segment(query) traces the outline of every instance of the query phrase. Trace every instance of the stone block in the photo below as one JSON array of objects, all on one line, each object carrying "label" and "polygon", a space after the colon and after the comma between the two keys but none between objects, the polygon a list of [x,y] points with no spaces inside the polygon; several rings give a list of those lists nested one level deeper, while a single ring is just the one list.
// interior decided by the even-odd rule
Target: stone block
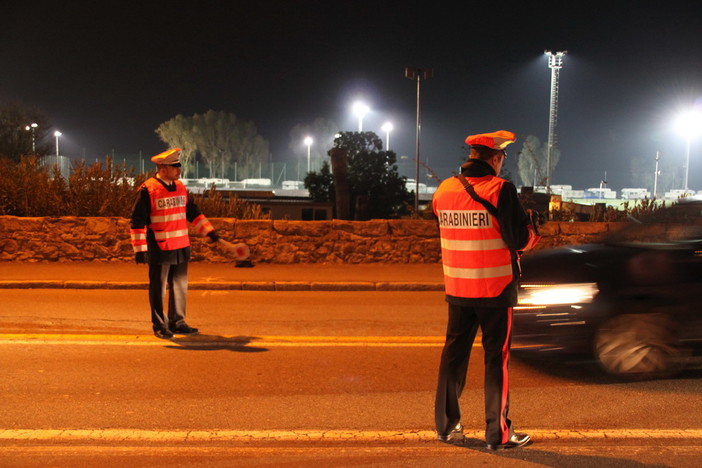
[{"label": "stone block", "polygon": [[331,228],[331,222],[327,221],[295,221],[273,220],[273,233],[283,236],[297,236],[318,237],[322,237],[328,234]]},{"label": "stone block", "polygon": [[117,232],[119,227],[117,223],[115,218],[95,217],[85,218],[84,228],[84,232],[87,234],[93,233],[106,234],[113,234]]},{"label": "stone block", "polygon": [[401,219],[399,220],[388,220],[389,229],[389,234],[395,237],[415,236],[422,237],[439,237],[439,229],[435,220],[423,220]]},{"label": "stone block", "polygon": [[25,232],[38,231],[42,229],[44,218],[30,217],[0,216],[0,232]]},{"label": "stone block", "polygon": [[604,234],[608,232],[608,223],[602,222],[561,222],[559,225],[559,233],[566,235],[591,235]]},{"label": "stone block", "polygon": [[269,238],[272,236],[273,226],[273,220],[241,220],[236,223],[235,235],[236,239],[243,241],[249,238]]}]

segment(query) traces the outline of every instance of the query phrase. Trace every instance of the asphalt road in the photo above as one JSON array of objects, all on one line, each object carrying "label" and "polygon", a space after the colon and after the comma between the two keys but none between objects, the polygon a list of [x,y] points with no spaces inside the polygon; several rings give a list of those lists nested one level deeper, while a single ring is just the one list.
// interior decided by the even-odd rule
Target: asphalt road
[{"label": "asphalt road", "polygon": [[145,290],[0,290],[0,362],[4,373],[0,381],[0,466],[429,466],[671,466],[698,466],[702,458],[701,371],[693,368],[675,379],[627,383],[602,375],[591,362],[564,357],[547,359],[526,350],[516,350],[512,362],[512,418],[518,430],[530,432],[536,441],[529,447],[493,455],[483,449],[482,351],[476,346],[462,403],[468,443],[462,448],[435,442],[433,430],[433,394],[445,323],[445,306],[441,292],[300,292],[190,291],[189,323],[202,329],[200,336],[164,341],[151,337]]}]

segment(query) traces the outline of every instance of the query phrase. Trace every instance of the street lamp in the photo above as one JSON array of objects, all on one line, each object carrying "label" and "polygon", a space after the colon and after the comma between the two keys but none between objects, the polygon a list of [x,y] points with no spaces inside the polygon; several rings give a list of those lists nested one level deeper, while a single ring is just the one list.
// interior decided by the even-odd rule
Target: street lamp
[{"label": "street lamp", "polygon": [[63,134],[59,131],[57,129],[54,133],[55,138],[56,142],[56,159],[57,167],[61,167],[59,165],[59,137]]},{"label": "street lamp", "polygon": [[405,77],[412,80],[416,80],[416,104],[416,145],[415,190],[414,210],[417,214],[419,203],[419,176],[420,154],[420,136],[421,124],[420,111],[421,107],[420,102],[420,82],[422,79],[427,80],[433,78],[434,73],[432,68],[423,68],[405,67]]},{"label": "street lamp", "polygon": [[358,131],[362,133],[362,122],[365,115],[370,111],[369,107],[365,104],[359,101],[354,103],[352,109],[353,113],[358,117]]},{"label": "street lamp", "polygon": [[390,149],[390,133],[394,128],[392,123],[390,122],[386,122],[380,129],[386,133],[386,150],[389,151]]},{"label": "street lamp", "polygon": [[660,152],[656,152],[655,163],[654,181],[653,192],[653,197],[654,199],[658,196],[657,195],[658,177],[660,173],[659,168]]},{"label": "street lamp", "polygon": [[551,84],[549,114],[549,124],[547,150],[546,185],[547,194],[550,192],[553,153],[556,139],[556,134],[555,130],[556,126],[558,106],[558,100],[559,72],[563,65],[563,59],[567,51],[552,52],[546,49],[545,54],[548,58],[548,66],[551,70]]},{"label": "street lamp", "polygon": [[32,124],[26,126],[25,128],[28,132],[29,131],[31,130],[32,144],[32,154],[36,154],[35,141],[35,130],[38,126],[38,124],[36,123],[30,123]]},{"label": "street lamp", "polygon": [[308,174],[311,170],[310,165],[310,155],[311,145],[313,141],[312,137],[308,136],[307,135],[304,139],[304,144],[307,145],[307,170]]},{"label": "street lamp", "polygon": [[684,189],[686,192],[689,188],[688,183],[691,140],[699,135],[702,131],[702,113],[696,109],[694,109],[684,113],[679,117],[676,125],[680,134],[686,139],[686,158],[684,182]]}]

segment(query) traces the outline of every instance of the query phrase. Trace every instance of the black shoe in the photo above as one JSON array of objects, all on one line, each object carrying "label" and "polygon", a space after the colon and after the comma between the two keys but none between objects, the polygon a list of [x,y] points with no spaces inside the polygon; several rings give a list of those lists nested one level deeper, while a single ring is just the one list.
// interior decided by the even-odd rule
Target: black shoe
[{"label": "black shoe", "polygon": [[439,434],[437,435],[439,441],[447,443],[454,443],[462,441],[464,438],[463,430],[463,426],[459,422],[450,433],[446,434],[447,435]]},{"label": "black shoe", "polygon": [[199,332],[199,329],[190,327],[186,324],[183,324],[178,326],[169,328],[171,333],[175,334],[179,334],[186,335],[195,334]]},{"label": "black shoe", "polygon": [[525,433],[517,433],[515,432],[509,439],[505,444],[487,444],[487,449],[495,451],[500,450],[522,447],[530,443],[531,439],[529,435]]},{"label": "black shoe", "polygon": [[173,338],[174,335],[169,330],[165,329],[156,329],[158,330],[154,330],[154,334],[157,338],[164,339],[169,339]]}]

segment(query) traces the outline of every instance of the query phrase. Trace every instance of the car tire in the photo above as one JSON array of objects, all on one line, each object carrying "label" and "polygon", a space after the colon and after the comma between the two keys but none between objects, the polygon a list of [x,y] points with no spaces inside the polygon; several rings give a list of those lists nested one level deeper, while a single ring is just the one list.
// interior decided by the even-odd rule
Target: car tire
[{"label": "car tire", "polygon": [[688,353],[681,345],[677,336],[675,322],[666,313],[644,313],[640,314],[623,314],[610,319],[603,323],[595,334],[593,343],[595,356],[603,369],[610,374],[631,378],[662,378],[672,376],[683,367]]}]

